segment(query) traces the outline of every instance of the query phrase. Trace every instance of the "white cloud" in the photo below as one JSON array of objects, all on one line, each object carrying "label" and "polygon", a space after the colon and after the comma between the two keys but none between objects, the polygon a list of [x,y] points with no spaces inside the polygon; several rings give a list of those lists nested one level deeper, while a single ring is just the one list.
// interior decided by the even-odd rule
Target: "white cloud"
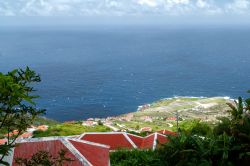
[{"label": "white cloud", "polygon": [[250,0],[227,0],[223,1],[213,0],[0,0],[0,16],[15,15],[40,16],[55,16],[59,15],[63,16],[74,15],[72,16],[91,15],[156,15],[154,14],[163,15],[189,15],[187,14],[196,15],[212,15],[233,13],[234,14],[250,14]]},{"label": "white cloud", "polygon": [[200,8],[209,8],[210,7],[209,3],[205,2],[207,1],[202,0],[198,0],[196,3],[197,7]]},{"label": "white cloud", "polygon": [[138,4],[143,5],[147,5],[151,7],[156,7],[158,5],[156,0],[138,0]]},{"label": "white cloud", "polygon": [[249,14],[250,10],[250,1],[248,0],[234,0],[233,2],[226,5],[226,12],[231,13],[236,13],[240,14],[248,12]]},{"label": "white cloud", "polygon": [[190,2],[190,0],[167,0],[167,3],[178,4],[189,4]]}]

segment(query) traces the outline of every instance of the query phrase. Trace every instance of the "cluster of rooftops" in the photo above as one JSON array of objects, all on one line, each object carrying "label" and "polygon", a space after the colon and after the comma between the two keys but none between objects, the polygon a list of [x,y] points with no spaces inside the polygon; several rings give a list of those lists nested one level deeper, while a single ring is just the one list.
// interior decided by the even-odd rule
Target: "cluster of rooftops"
[{"label": "cluster of rooftops", "polygon": [[9,155],[5,157],[5,161],[9,162],[10,165],[16,166],[17,164],[15,161],[16,158],[29,158],[35,154],[40,151],[45,151],[49,152],[53,156],[58,156],[58,153],[62,150],[66,151],[65,157],[73,159],[65,165],[80,166],[109,166],[110,164],[109,153],[121,149],[150,149],[155,150],[158,146],[169,141],[166,135],[176,135],[176,133],[165,130],[161,130],[161,131],[153,133],[145,137],[143,137],[124,132],[98,132],[84,133],[79,136],[57,137],[32,138],[28,139],[23,139],[18,141],[12,151]]}]

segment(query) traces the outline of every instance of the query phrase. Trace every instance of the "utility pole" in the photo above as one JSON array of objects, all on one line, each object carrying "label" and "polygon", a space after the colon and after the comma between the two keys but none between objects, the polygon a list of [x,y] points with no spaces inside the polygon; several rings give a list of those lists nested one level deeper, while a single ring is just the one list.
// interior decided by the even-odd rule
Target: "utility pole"
[{"label": "utility pole", "polygon": [[176,117],[177,129],[177,134],[179,131],[179,118],[178,109],[176,112]]}]

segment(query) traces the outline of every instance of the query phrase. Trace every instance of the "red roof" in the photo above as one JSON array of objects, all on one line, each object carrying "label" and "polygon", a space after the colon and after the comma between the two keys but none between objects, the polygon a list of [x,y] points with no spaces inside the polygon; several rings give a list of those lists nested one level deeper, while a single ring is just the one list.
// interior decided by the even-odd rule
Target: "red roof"
[{"label": "red roof", "polygon": [[33,134],[30,132],[27,132],[23,133],[23,134],[18,137],[20,138],[31,138]]},{"label": "red roof", "polygon": [[7,139],[0,139],[0,145],[5,144],[3,143],[7,142]]},{"label": "red roof", "polygon": [[140,147],[141,149],[142,145],[144,138],[143,137],[131,134],[127,134],[128,136],[134,143],[139,149]]},{"label": "red roof", "polygon": [[[52,141],[47,141],[31,142],[27,142],[18,144],[16,148],[15,146],[14,153],[14,159],[16,158],[30,158],[36,153],[42,150],[48,152],[54,157],[58,156],[58,154],[62,149],[66,150],[66,155],[64,156],[72,159],[75,160],[67,164],[67,165],[78,166],[82,166],[83,164],[77,159],[75,155],[70,152],[64,144],[59,140],[50,140]],[[18,165],[13,159],[13,166],[18,166]]]},{"label": "red roof", "polygon": [[111,132],[109,133],[86,133],[81,136],[80,137],[81,140],[84,140],[98,143],[103,144],[110,146],[110,150],[116,150],[122,148],[130,149],[134,148],[145,149],[155,149],[157,145],[157,144],[161,144],[167,142],[168,140],[166,136],[158,133],[154,133],[146,137],[136,136],[138,135],[129,134],[121,132]]},{"label": "red roof", "polygon": [[174,135],[175,137],[176,133],[177,132],[174,132],[167,130],[164,129],[164,130],[157,131],[158,133],[166,135]]},{"label": "red roof", "polygon": [[31,157],[36,153],[42,150],[45,151],[49,152],[53,157],[58,157],[58,153],[62,150],[66,150],[66,155],[64,156],[73,160],[73,161],[65,163],[64,164],[64,165],[71,166],[83,166],[87,165],[100,166],[108,166],[109,164],[109,147],[105,145],[102,145],[86,141],[82,141],[77,139],[73,139],[54,137],[51,137],[47,138],[33,139],[27,140],[23,140],[19,143],[16,144],[18,145],[14,148],[13,161],[12,166],[16,166],[17,164],[14,159],[19,157],[20,158],[24,158],[26,159]]},{"label": "red roof", "polygon": [[148,132],[152,131],[152,128],[150,127],[144,127],[139,130],[143,132],[146,131],[150,131]]},{"label": "red roof", "polygon": [[178,119],[175,117],[169,117],[165,119],[168,120],[172,120],[176,121]]},{"label": "red roof", "polygon": [[144,149],[148,149],[153,148],[154,140],[154,134],[152,134],[147,137],[140,137],[135,135],[129,134],[128,133],[129,138],[135,143],[138,148]]},{"label": "red roof", "polygon": [[[9,156],[9,160],[13,160],[13,159],[18,157],[25,158],[29,158],[41,150],[48,151],[53,157],[57,157],[59,152],[63,149],[67,152],[65,156],[74,160],[66,165],[78,166],[82,165],[105,166],[109,166],[109,150],[116,150],[122,148],[130,149],[134,148],[143,149],[154,149],[161,144],[168,142],[168,138],[164,135],[159,133],[154,133],[144,137],[139,136],[122,132],[100,132],[98,133],[86,133],[82,134],[79,138],[61,137],[56,137],[38,138],[32,139],[20,140],[16,147],[14,148],[13,157],[12,159]],[[13,166],[17,165],[14,160]]]},{"label": "red roof", "polygon": [[48,126],[46,125],[41,125],[37,127],[37,130],[46,131],[48,128]]},{"label": "red roof", "polygon": [[19,131],[17,130],[13,130],[13,131],[6,134],[4,136],[8,137],[9,134],[9,137],[13,137],[11,136],[19,134]]},{"label": "red roof", "polygon": [[133,146],[133,142],[129,139],[125,133],[116,132],[118,133],[112,132],[107,132],[101,133],[102,132],[98,133],[87,133],[83,134],[80,138],[82,140],[91,141],[89,142],[94,142],[110,146],[110,150],[113,150],[125,148],[127,149],[136,148]]},{"label": "red roof", "polygon": [[168,140],[166,136],[156,133],[154,133],[147,136],[148,137],[143,137],[132,135],[133,134],[128,134],[129,138],[135,143],[138,148],[145,149],[154,149],[157,144],[159,145],[160,144],[166,143]]},{"label": "red roof", "polygon": [[168,140],[166,136],[159,134],[157,134],[157,139],[158,143],[157,141],[158,145],[160,144],[163,144],[167,142],[168,142]]},{"label": "red roof", "polygon": [[95,146],[92,145],[94,144],[88,144],[84,143],[74,140],[69,140],[72,145],[85,157],[86,157],[91,164],[97,166],[108,166],[109,164],[109,148],[101,145]]}]

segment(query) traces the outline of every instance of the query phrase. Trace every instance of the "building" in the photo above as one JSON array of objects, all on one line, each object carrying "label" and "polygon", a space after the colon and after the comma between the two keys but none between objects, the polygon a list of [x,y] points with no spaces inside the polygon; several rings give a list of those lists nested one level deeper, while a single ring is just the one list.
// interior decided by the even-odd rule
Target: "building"
[{"label": "building", "polygon": [[150,127],[144,127],[140,129],[140,132],[151,132],[152,130],[152,128]]},{"label": "building", "polygon": [[129,137],[134,143],[137,147],[139,149],[150,149],[154,150],[159,146],[164,143],[168,142],[168,140],[166,136],[158,133],[153,133],[145,137],[141,137],[136,135],[128,134]]},{"label": "building", "polygon": [[45,131],[49,128],[48,127],[47,125],[41,125],[36,127],[37,130]]},{"label": "building", "polygon": [[175,117],[169,117],[165,119],[168,121],[176,121],[178,119]]},{"label": "building", "polygon": [[30,138],[34,135],[33,134],[32,132],[26,132],[22,134],[17,138],[19,139],[23,139]]},{"label": "building", "polygon": [[97,143],[107,145],[110,147],[110,150],[127,149],[150,149],[154,150],[157,146],[157,145],[162,144],[168,142],[168,140],[166,136],[162,134],[158,133],[154,133],[149,135],[145,137],[142,137],[124,132],[93,132],[91,133],[84,133],[78,138],[82,140],[83,140]]},{"label": "building", "polygon": [[7,137],[9,137],[7,136],[11,137],[15,135],[18,135],[19,133],[19,131],[17,130],[13,130],[13,131],[8,133],[3,136]]},{"label": "building", "polygon": [[149,116],[142,116],[140,119],[146,122],[153,122],[152,118]]},{"label": "building", "polygon": [[0,139],[0,145],[5,144],[3,143],[7,142],[7,139]]},{"label": "building", "polygon": [[83,121],[82,124],[84,126],[94,126],[98,124],[97,122],[88,120],[89,121]]},{"label": "building", "polygon": [[42,150],[49,152],[52,157],[56,157],[61,150],[65,150],[66,152],[65,157],[72,159],[73,161],[68,162],[64,165],[73,166],[110,166],[109,155],[109,146],[91,142],[81,140],[77,139],[73,139],[68,137],[47,137],[45,138],[38,138],[28,139],[22,140],[16,143],[16,145],[9,156],[5,157],[5,161],[9,162],[10,165],[17,166],[17,163],[15,161],[16,158],[25,158],[23,159],[29,158],[33,155]]},{"label": "building", "polygon": [[156,132],[164,135],[172,135],[174,136],[178,133],[167,130],[163,129],[165,130],[162,130]]},{"label": "building", "polygon": [[[18,158],[29,159],[35,154],[40,151],[44,151],[49,152],[50,155],[55,158],[58,157],[60,151],[63,150],[66,152],[65,157],[74,160],[72,161],[68,161],[62,165],[73,166],[110,166],[109,153],[116,150],[121,149],[150,149],[154,150],[162,144],[168,142],[167,136],[161,133],[168,133],[171,131],[164,131],[166,130],[153,133],[145,137],[143,137],[128,133],[124,132],[96,132],[84,133],[79,136],[57,137],[34,138],[18,139],[15,146],[9,156],[6,156],[4,160],[11,164],[9,165],[18,166],[14,159]],[[2,140],[3,143],[6,140]]]}]

